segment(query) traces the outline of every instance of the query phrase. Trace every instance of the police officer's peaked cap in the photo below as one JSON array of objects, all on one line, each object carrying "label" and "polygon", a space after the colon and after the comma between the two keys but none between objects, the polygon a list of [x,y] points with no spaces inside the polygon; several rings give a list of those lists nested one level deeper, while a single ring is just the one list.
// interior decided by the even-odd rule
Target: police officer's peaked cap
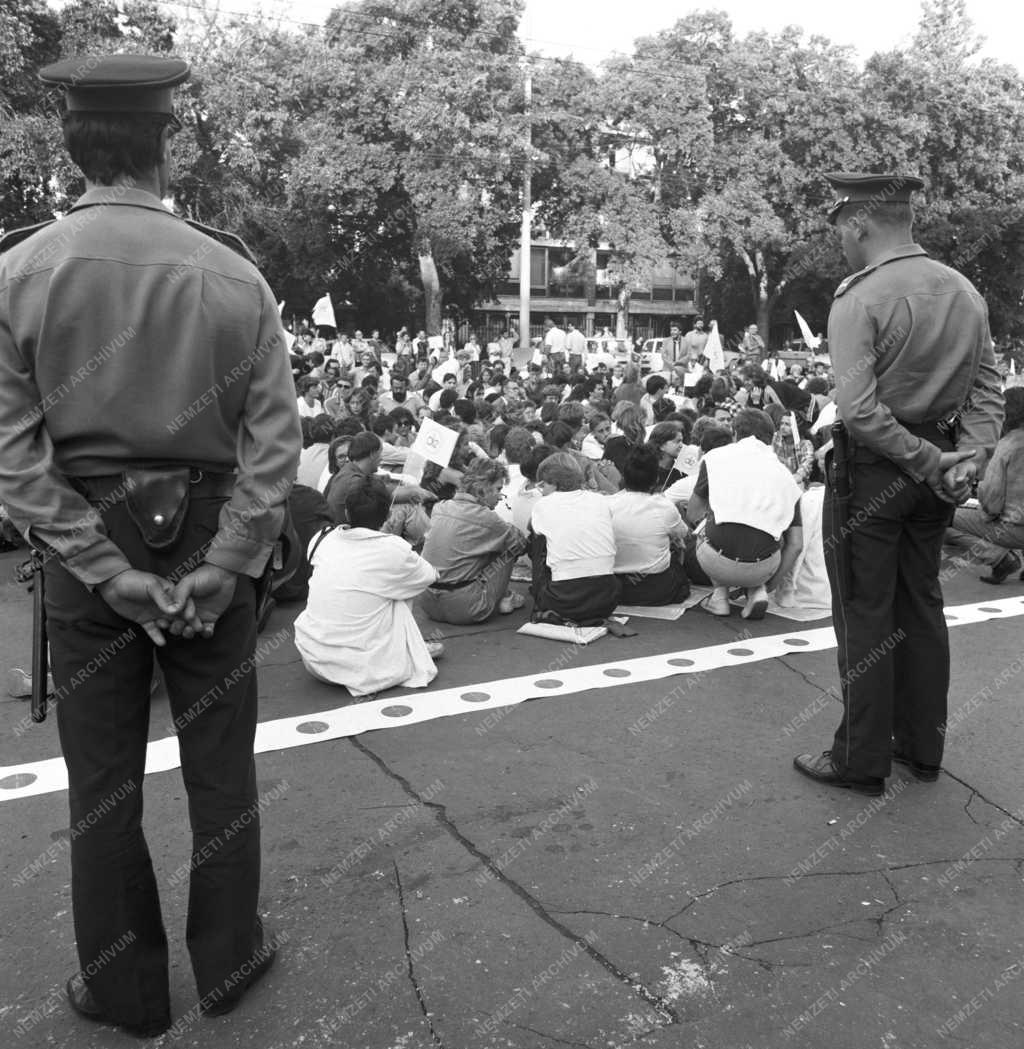
[{"label": "police officer's peaked cap", "polygon": [[120,54],[100,56],[80,56],[66,59],[41,68],[37,76],[45,83],[64,87],[68,112],[135,114],[166,114],[173,117],[172,89],[189,78],[189,64],[181,59],[149,55]]},{"label": "police officer's peaked cap", "polygon": [[830,207],[827,216],[829,222],[834,224],[842,208],[847,205],[858,204],[869,211],[871,206],[888,203],[909,203],[911,193],[924,188],[924,181],[913,175],[879,174],[856,172],[837,172],[824,175],[839,197]]}]

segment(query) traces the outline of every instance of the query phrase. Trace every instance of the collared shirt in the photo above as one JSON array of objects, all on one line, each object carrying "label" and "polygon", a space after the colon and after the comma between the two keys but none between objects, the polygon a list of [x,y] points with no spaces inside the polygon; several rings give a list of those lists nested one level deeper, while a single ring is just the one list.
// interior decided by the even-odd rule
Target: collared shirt
[{"label": "collared shirt", "polygon": [[866,268],[846,278],[837,289],[828,324],[829,349],[836,380],[835,398],[840,416],[855,442],[895,462],[915,480],[923,480],[939,468],[939,447],[910,433],[905,425],[939,421],[958,411],[962,428],[958,447],[991,452],[997,442],[1004,412],[1000,378],[996,368],[986,304],[971,283],[958,272],[934,260],[916,243],[898,246]]},{"label": "collared shirt", "polygon": [[259,577],[282,527],[285,500],[296,473],[301,439],[291,368],[277,302],[253,264],[170,213],[154,195],[139,189],[115,186],[90,189],[65,216],[0,255],[0,492],[13,520],[35,545],[54,549],[77,579],[92,587],[131,567],[121,550],[109,539],[98,516],[67,478],[118,474],[127,468],[178,464],[238,473],[234,491],[223,509],[207,563]]},{"label": "collared shirt", "polygon": [[495,556],[517,542],[524,543],[523,536],[514,526],[500,518],[496,513],[480,503],[470,493],[457,493],[453,499],[436,503],[431,515],[431,526],[424,542],[422,557],[438,570],[438,582],[455,583],[477,578]]}]

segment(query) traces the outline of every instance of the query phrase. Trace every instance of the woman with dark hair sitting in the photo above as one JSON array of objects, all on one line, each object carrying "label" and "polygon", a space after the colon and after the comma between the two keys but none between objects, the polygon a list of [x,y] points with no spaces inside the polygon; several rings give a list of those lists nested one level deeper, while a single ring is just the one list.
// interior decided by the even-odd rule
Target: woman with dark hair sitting
[{"label": "woman with dark hair sitting", "polygon": [[1005,418],[1002,435],[987,466],[977,492],[979,508],[958,507],[946,538],[946,542],[966,548],[976,561],[991,568],[990,575],[980,577],[983,582],[999,585],[1011,575],[1019,573],[1019,578],[1024,582],[1024,564],[1020,555],[1024,546],[1024,387],[1010,387],[1005,392]]},{"label": "woman with dark hair sitting", "polygon": [[683,446],[682,428],[678,423],[667,421],[657,424],[653,427],[646,443],[646,447],[653,451],[657,457],[658,467],[656,485],[657,490],[662,491],[682,478],[683,474],[675,467],[676,460]]},{"label": "woman with dark hair sitting", "polygon": [[660,473],[657,453],[649,445],[630,453],[625,460],[623,473],[624,490],[608,497],[616,549],[614,571],[622,586],[621,604],[655,606],[680,603],[689,596],[690,587],[682,562],[688,530],[675,506],[665,495],[655,493]]},{"label": "woman with dark hair sitting", "polygon": [[641,447],[645,440],[646,432],[638,406],[632,400],[624,400],[616,404],[612,414],[612,422],[617,432],[606,440],[604,447],[603,458],[612,462],[621,475],[623,465],[626,457],[632,449]]},{"label": "woman with dark hair sitting", "polygon": [[566,453],[554,453],[543,460],[537,469],[537,482],[542,495],[533,508],[530,521],[533,576],[534,620],[573,623],[587,625],[603,623],[618,604],[621,585],[614,573],[615,543],[610,507],[610,497],[583,490],[583,473],[576,461]]},{"label": "woman with dark hair sitting", "polygon": [[525,598],[509,589],[511,574],[517,558],[526,550],[525,536],[519,530],[493,512],[508,476],[506,468],[498,462],[480,459],[469,466],[460,480],[458,494],[435,505],[422,556],[438,570],[438,579],[421,597],[421,606],[430,618],[439,622],[462,624],[483,622],[497,611],[507,615],[522,606]]}]

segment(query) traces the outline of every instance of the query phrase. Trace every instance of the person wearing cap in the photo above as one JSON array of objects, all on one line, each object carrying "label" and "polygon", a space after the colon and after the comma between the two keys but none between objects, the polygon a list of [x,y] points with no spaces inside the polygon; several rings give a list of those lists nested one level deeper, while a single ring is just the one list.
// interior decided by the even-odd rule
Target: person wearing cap
[{"label": "person wearing cap", "polygon": [[931,258],[912,238],[911,192],[924,188],[921,179],[909,176],[838,173],[826,176],[838,195],[829,213],[853,273],[837,288],[828,324],[828,345],[836,381],[835,397],[840,425],[833,427],[834,450],[827,457],[823,536],[832,600],[844,712],[829,750],[820,755],[801,754],[793,761],[798,771],[821,783],[870,795],[881,794],[893,761],[907,766],[916,779],[934,781],[941,765],[949,681],[949,649],[939,574],[942,541],[956,503],[965,499],[998,438],[1004,405],[984,300],[963,275]]},{"label": "person wearing cap", "polygon": [[66,984],[71,1006],[82,1015],[143,1036],[155,1036],[170,1027],[167,946],[156,879],[141,824],[153,658],[160,663],[170,699],[193,833],[186,939],[203,1011],[214,1016],[230,1011],[274,960],[274,943],[259,918],[260,845],[254,748],[258,693],[254,669],[258,586],[279,535],[300,452],[300,430],[286,344],[275,298],[237,237],[183,221],[162,205],[169,183],[171,134],[180,126],[172,108],[172,88],[188,79],[188,65],[177,59],[120,54],[67,59],[40,70],[42,81],[66,88],[65,145],[85,177],[86,191],[61,220],[9,234],[0,241],[0,493],[20,529],[45,558],[46,609],[61,742],[68,774],[71,834],[71,893],[80,972]]}]

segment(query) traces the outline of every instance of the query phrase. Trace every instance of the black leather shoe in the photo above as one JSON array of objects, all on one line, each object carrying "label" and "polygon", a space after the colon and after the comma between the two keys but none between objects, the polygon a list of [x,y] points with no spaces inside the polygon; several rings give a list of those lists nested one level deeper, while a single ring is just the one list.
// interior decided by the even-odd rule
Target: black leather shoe
[{"label": "black leather shoe", "polygon": [[940,766],[927,765],[916,761],[899,752],[893,752],[892,761],[908,768],[915,778],[924,782],[933,782],[937,780],[940,770]]},{"label": "black leather shoe", "polygon": [[857,793],[869,796],[880,796],[884,789],[884,779],[876,778],[861,780],[850,779],[840,774],[833,764],[829,750],[819,756],[804,754],[797,756],[793,763],[797,771],[822,784],[850,790]]},{"label": "black leather shoe", "polygon": [[1023,580],[1024,574],[1020,558],[1016,551],[1009,550],[992,566],[990,575],[980,577],[981,581],[989,584],[998,585],[1015,573],[1020,572]]},{"label": "black leather shoe", "polygon": [[277,949],[273,936],[268,935],[260,920],[260,929],[262,937],[261,945],[242,967],[249,970],[247,975],[240,973],[241,978],[229,988],[223,996],[203,1007],[205,1014],[210,1017],[219,1017],[232,1012],[239,1004],[245,995],[271,968],[276,957]]},{"label": "black leather shoe", "polygon": [[65,989],[69,1003],[77,1014],[92,1021],[118,1027],[131,1034],[141,1038],[153,1038],[167,1031],[171,1025],[170,1014],[163,1019],[142,1025],[133,1025],[122,1023],[107,1016],[96,1002],[80,971],[68,979]]}]

